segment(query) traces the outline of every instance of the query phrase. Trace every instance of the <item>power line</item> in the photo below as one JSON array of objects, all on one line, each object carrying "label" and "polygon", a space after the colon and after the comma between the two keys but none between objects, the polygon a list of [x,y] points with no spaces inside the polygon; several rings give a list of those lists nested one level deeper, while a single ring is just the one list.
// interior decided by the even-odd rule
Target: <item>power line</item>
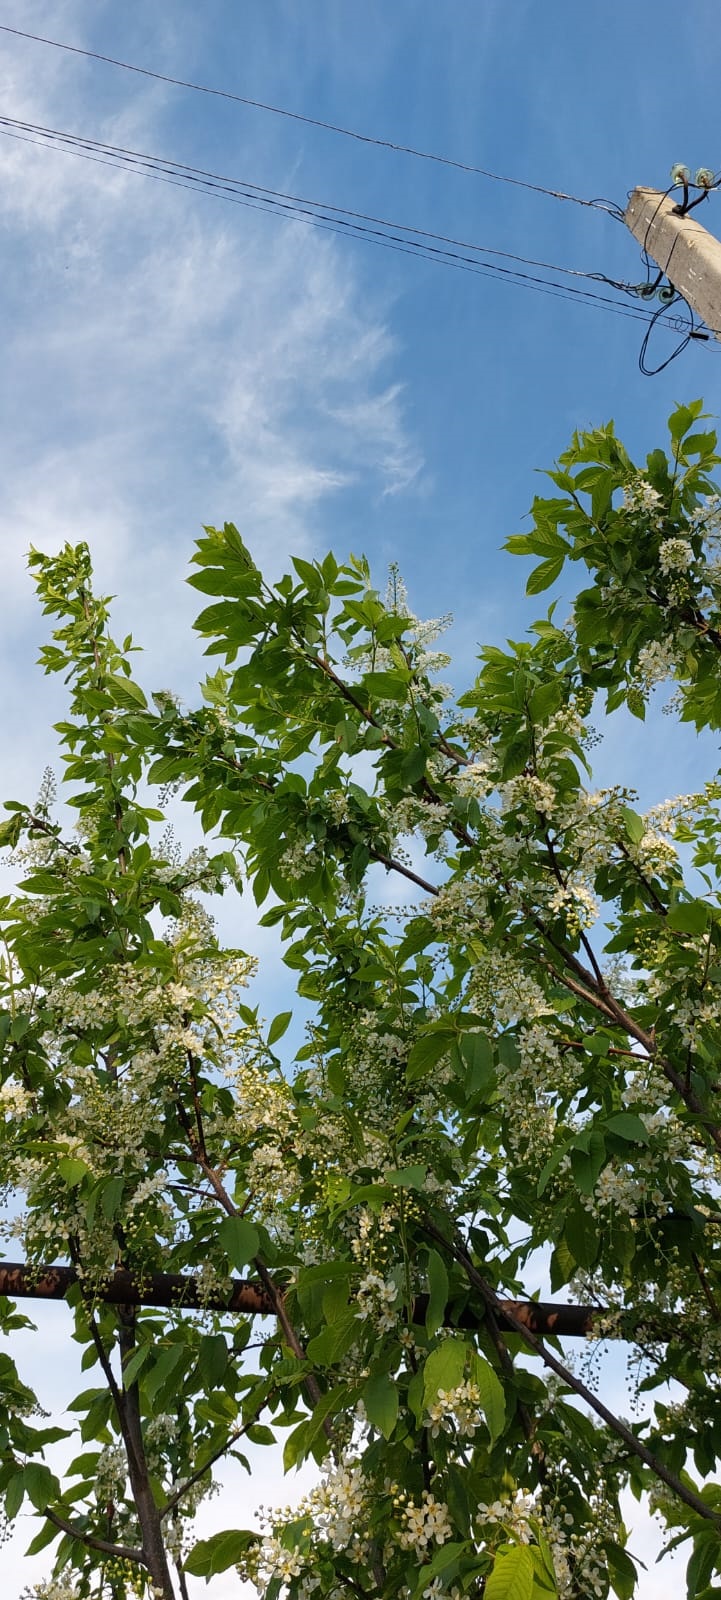
[{"label": "power line", "polygon": [[621,291],[635,293],[635,286],[609,279],[604,274],[576,269],[484,245],[337,205],[331,202],[312,199],[258,185],[247,180],[236,179],[161,156],[149,156],[125,147],[119,147],[19,119],[0,117],[0,124],[42,134],[69,145],[102,150],[131,162],[150,163],[183,172],[194,183],[219,187],[242,188],[291,206],[312,208],[314,212],[333,212],[338,218],[353,219],[353,223],[372,224],[384,229],[397,228],[405,235],[431,242],[426,247],[432,251],[435,245],[445,245],[561,273],[567,276],[603,282]]},{"label": "power line", "polygon": [[604,211],[622,221],[624,210],[614,202],[602,199],[587,199],[520,179],[499,174],[481,167],[407,145],[367,134],[226,90],[181,79],[97,52],[1,24],[0,31],[89,59],[101,62],[160,82],[244,105],[311,126],[366,144],[431,162],[494,181],[511,185],[559,200]]},{"label": "power line", "polygon": [[[446,237],[383,219],[366,218],[364,214],[268,189],[251,183],[197,169],[164,157],[154,156],[12,118],[0,117],[1,135],[142,176],[287,219],[291,218],[336,234],[357,239],[441,265],[502,281],[649,323],[650,317],[640,309],[632,309],[605,295],[527,273],[429,242]],[[487,254],[499,254],[520,262],[544,266],[549,270],[597,279],[604,275],[590,274],[489,250]],[[665,325],[679,330],[678,319],[664,318]],[[468,243],[463,247],[480,253],[484,247]],[[378,228],[367,225],[377,220]]]}]

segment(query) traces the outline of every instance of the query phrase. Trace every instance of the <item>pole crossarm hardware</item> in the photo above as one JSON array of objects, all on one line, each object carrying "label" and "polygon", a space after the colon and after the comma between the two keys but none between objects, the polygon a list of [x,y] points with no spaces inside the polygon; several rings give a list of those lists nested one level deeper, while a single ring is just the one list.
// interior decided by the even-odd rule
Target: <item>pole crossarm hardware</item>
[{"label": "pole crossarm hardware", "polygon": [[[138,1273],[117,1269],[87,1297],[94,1302],[145,1307],[165,1307],[180,1311],[201,1310],[244,1314],[252,1317],[275,1315],[266,1291],[250,1280],[233,1279],[227,1294],[202,1295],[197,1280],[189,1275],[158,1272]],[[673,1318],[663,1324],[651,1306],[621,1318],[617,1325],[606,1327],[607,1313],[591,1306],[548,1302],[502,1300],[502,1309],[537,1336],[624,1338],[635,1337],[630,1324],[646,1331],[646,1336],[663,1341],[679,1335],[680,1330]],[[81,1280],[72,1266],[56,1264],[42,1267],[6,1262],[0,1264],[0,1295],[13,1299],[62,1300]],[[458,1320],[462,1327],[479,1328],[484,1315],[467,1306]],[[428,1307],[428,1297],[422,1294],[414,1300],[412,1321],[423,1323]],[[499,1329],[507,1334],[517,1330],[502,1314],[497,1317]]]},{"label": "pole crossarm hardware", "polygon": [[717,338],[721,340],[721,242],[712,235],[692,216],[683,212],[673,197],[651,188],[637,187],[632,192],[624,217],[625,223],[634,237],[678,292]]}]

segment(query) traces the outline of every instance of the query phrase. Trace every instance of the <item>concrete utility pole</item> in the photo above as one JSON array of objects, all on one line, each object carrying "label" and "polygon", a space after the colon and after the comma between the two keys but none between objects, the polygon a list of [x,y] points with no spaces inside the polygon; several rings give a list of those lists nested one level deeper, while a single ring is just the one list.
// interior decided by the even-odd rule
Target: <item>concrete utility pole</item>
[{"label": "concrete utility pole", "polygon": [[695,215],[679,214],[675,199],[651,188],[637,187],[632,193],[624,219],[631,232],[664,274],[717,338],[721,339],[721,243],[697,222]]}]

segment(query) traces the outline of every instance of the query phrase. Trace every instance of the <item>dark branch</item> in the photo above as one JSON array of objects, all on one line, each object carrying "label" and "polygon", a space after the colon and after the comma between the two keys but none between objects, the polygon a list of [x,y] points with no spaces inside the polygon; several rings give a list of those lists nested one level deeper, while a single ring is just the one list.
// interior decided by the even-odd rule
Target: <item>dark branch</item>
[{"label": "dark branch", "polygon": [[87,1547],[116,1558],[128,1561],[140,1566],[147,1566],[144,1554],[142,1550],[115,1544],[80,1528],[62,1517],[52,1509],[46,1508],[43,1515],[59,1530],[82,1543]]},{"label": "dark branch", "polygon": [[[200,1295],[197,1280],[188,1275],[156,1272],[139,1275],[118,1269],[88,1296],[95,1302],[128,1306],[165,1307],[181,1311],[205,1310],[259,1316],[278,1316],[278,1304],[264,1288],[248,1280],[233,1279],[228,1294]],[[556,1304],[552,1302],[499,1300],[497,1318],[500,1331],[514,1331],[520,1321],[528,1331],[539,1336],[586,1337],[593,1334],[596,1322],[606,1314],[595,1307],[573,1304]],[[15,1299],[61,1300],[80,1281],[74,1268],[62,1264],[36,1268],[25,1263],[0,1263],[0,1294]],[[680,1337],[679,1318],[660,1316],[651,1305],[622,1315],[615,1333],[600,1325],[599,1338],[617,1338],[636,1339],[642,1330],[656,1341]],[[482,1320],[473,1308],[466,1307],[458,1320],[459,1327],[478,1328]],[[425,1320],[428,1298],[420,1294],[413,1304],[413,1321],[420,1323]]]}]

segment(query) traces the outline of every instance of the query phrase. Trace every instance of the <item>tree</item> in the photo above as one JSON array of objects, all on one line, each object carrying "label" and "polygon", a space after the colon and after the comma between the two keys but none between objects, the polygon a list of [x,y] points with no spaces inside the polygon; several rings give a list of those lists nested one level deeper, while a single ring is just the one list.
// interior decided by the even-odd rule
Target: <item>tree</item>
[{"label": "tree", "polygon": [[[477,681],[456,703],[438,682],[437,626],[412,617],[397,572],[382,600],[363,560],[294,561],[294,574],[269,587],[233,525],[205,530],[190,583],[212,600],[195,623],[218,662],[194,711],[162,692],[149,701],[130,669],[131,640],[114,645],[84,545],[29,560],[53,635],[40,661],[69,682],[70,711],[60,730],[74,831],[55,818],[50,779],[34,807],[9,801],[1,835],[23,875],[3,904],[2,1179],[10,1201],[4,1235],[23,1259],[3,1271],[2,1331],[23,1325],[18,1299],[66,1294],[92,1383],[75,1401],[81,1447],[61,1483],[41,1457],[62,1430],[46,1427],[9,1357],[2,1355],[2,1491],[11,1520],[27,1498],[41,1518],[34,1551],[59,1539],[50,1597],[186,1596],[186,1572],[209,1577],[233,1565],[267,1596],[515,1600],[633,1594],[636,1574],[618,1504],[623,1485],[651,1498],[675,1542],[690,1540],[689,1596],[721,1593],[721,1485],[711,1480],[721,1448],[720,1088],[721,950],[719,783],[640,815],[626,786],[593,789],[591,707],[643,715],[653,684],[670,679],[673,713],[703,729],[721,726],[721,505],[708,475],[720,459],[697,402],[673,413],[669,456],[656,449],[639,471],[609,427],[574,438],[513,552],[541,557],[527,584],[537,594],[580,561],[588,578],[563,626],[549,612],[522,642],[483,649]],[[286,1468],[311,1456],[319,1483],[295,1513],[193,1544],[193,1515],[217,1461],[283,1437]],[[208,907],[214,895],[248,887],[281,936],[306,1031],[285,1058],[279,1050],[291,1010],[264,1024],[252,1002],[253,959],[219,943]],[[622,1340],[645,1355],[644,1389],[661,1391],[647,1417],[627,1424],[569,1366],[556,1335],[564,1331]],[[168,794],[179,789],[216,845],[183,858],[161,826]],[[544,1251],[552,1289],[581,1303],[567,1308],[527,1303],[523,1278]],[[384,874],[404,885],[410,906],[373,906]]]}]

